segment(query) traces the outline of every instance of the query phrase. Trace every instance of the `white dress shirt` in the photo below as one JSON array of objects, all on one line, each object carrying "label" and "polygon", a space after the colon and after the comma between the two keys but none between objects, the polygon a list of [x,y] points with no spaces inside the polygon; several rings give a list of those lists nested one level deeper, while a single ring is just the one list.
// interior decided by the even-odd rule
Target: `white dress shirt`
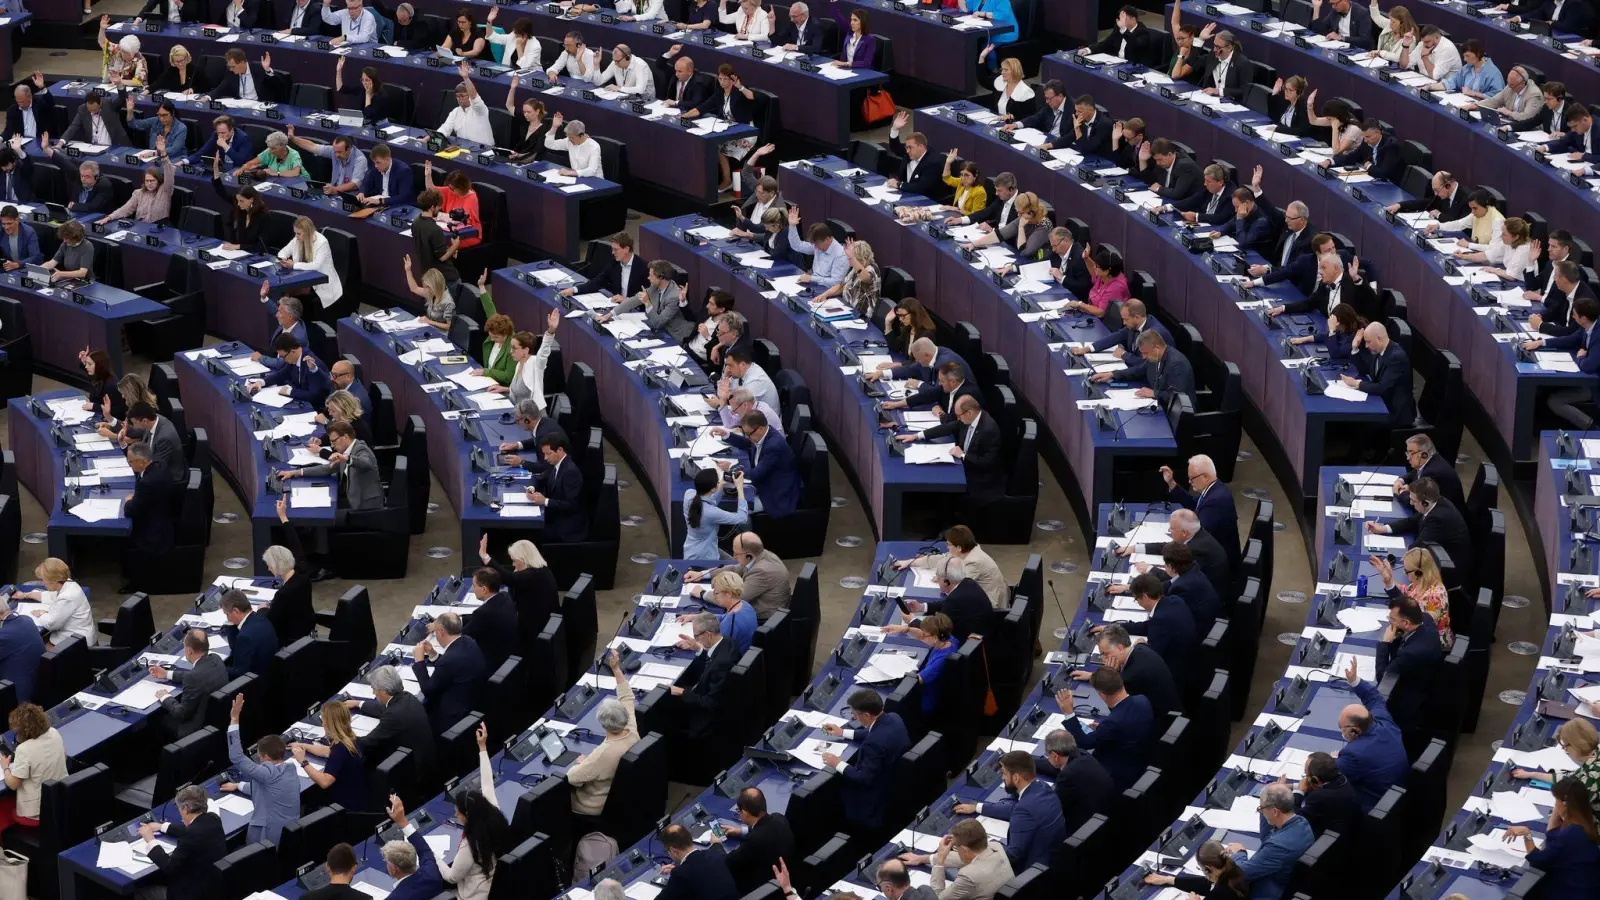
[{"label": "white dress shirt", "polygon": [[595,140],[586,138],[581,144],[576,144],[565,138],[556,139],[552,130],[546,133],[545,146],[549,149],[567,151],[569,158],[569,167],[580,176],[593,177],[603,177],[599,144]]},{"label": "white dress shirt", "polygon": [[616,0],[615,8],[618,13],[624,15],[633,15],[636,21],[648,21],[666,18],[664,7],[665,0]]},{"label": "white dress shirt", "polygon": [[439,130],[440,134],[447,137],[455,136],[487,146],[493,146],[495,142],[488,108],[481,96],[475,95],[468,107],[455,106]]},{"label": "white dress shirt", "polygon": [[719,10],[719,21],[723,24],[733,25],[739,37],[753,41],[766,41],[770,35],[770,21],[767,11],[759,7],[747,16],[743,7],[739,7],[731,14]]},{"label": "white dress shirt", "polygon": [[488,42],[506,47],[504,59],[505,63],[517,69],[538,69],[541,63],[541,47],[536,37],[528,38],[520,53],[516,48],[517,36],[509,32],[496,32],[486,36]]},{"label": "white dress shirt", "polygon": [[[548,75],[563,75],[591,82],[600,77],[601,67],[595,58],[596,51],[584,45],[576,54],[572,54],[563,49],[553,64],[546,70]],[[584,62],[587,67],[587,72],[580,71],[580,59],[583,55],[587,57]]]},{"label": "white dress shirt", "polygon": [[613,80],[620,90],[630,95],[654,97],[655,91],[652,72],[647,62],[642,58],[634,55],[624,67],[620,67],[614,62],[606,68],[596,81],[596,85],[603,85]]}]

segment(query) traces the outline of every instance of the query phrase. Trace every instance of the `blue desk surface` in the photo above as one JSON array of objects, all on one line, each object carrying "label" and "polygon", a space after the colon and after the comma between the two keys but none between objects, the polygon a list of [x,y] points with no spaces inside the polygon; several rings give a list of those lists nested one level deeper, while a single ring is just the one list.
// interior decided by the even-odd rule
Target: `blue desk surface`
[{"label": "blue desk surface", "polygon": [[[77,425],[67,425],[53,419],[42,418],[30,411],[30,397],[18,397],[8,401],[9,420],[14,431],[11,444],[20,450],[25,440],[39,452],[39,459],[48,462],[34,473],[26,462],[19,460],[23,482],[49,512],[49,529],[77,535],[113,536],[127,534],[132,522],[124,515],[91,523],[67,511],[62,501],[74,499],[124,499],[132,493],[134,480],[131,476],[102,478],[97,485],[69,488],[67,480],[73,472],[90,471],[99,460],[122,462],[126,456],[113,439],[105,439],[112,448],[98,451],[75,450],[77,436],[94,435],[98,417]],[[64,390],[31,396],[41,404],[60,399],[87,399],[86,393],[74,390]]]}]

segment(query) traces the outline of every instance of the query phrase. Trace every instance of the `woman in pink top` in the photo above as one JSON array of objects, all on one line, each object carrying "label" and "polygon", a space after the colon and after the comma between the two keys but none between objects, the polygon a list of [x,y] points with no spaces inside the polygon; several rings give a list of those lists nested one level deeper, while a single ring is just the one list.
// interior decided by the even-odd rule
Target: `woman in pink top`
[{"label": "woman in pink top", "polygon": [[1070,300],[1067,307],[1104,318],[1112,301],[1127,301],[1131,296],[1121,257],[1105,245],[1099,245],[1084,256],[1085,267],[1092,278],[1087,302]]},{"label": "woman in pink top", "polygon": [[149,168],[144,171],[141,188],[134,191],[126,203],[98,221],[104,223],[131,215],[138,220],[147,223],[164,223],[169,218],[175,171],[166,151],[165,136],[157,136],[156,149],[162,165],[162,169]]}]

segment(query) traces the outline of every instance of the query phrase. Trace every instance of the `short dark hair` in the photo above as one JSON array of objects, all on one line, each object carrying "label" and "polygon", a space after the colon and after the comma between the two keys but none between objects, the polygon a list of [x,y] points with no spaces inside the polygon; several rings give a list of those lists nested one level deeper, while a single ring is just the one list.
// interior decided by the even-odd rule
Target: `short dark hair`
[{"label": "short dark hair", "polygon": [[302,348],[301,342],[290,331],[284,331],[275,338],[273,344],[274,351],[287,354]]},{"label": "short dark hair", "polygon": [[1059,79],[1051,79],[1044,84],[1043,89],[1059,96],[1066,96],[1067,92],[1063,81]]},{"label": "short dark hair", "polygon": [[1594,298],[1587,296],[1580,296],[1573,302],[1573,314],[1593,321],[1600,319],[1600,303]]},{"label": "short dark hair", "polygon": [[0,218],[15,219],[20,219],[20,213],[16,206],[8,204],[0,209]]},{"label": "short dark hair", "polygon": [[1135,596],[1143,596],[1159,600],[1164,593],[1162,581],[1154,575],[1147,572],[1133,577],[1128,586],[1129,593]]},{"label": "short dark hair", "polygon": [[330,872],[341,875],[352,873],[358,865],[357,858],[350,844],[341,842],[330,848],[326,858],[326,864]]},{"label": "short dark hair", "polygon": [[442,206],[442,196],[439,191],[432,189],[425,189],[418,194],[417,201],[417,206],[423,210],[427,210]]},{"label": "short dark hair", "polygon": [[849,698],[848,705],[851,710],[876,716],[883,714],[884,704],[882,696],[870,689],[863,688],[852,693]]},{"label": "short dark hair", "polygon": [[1152,155],[1168,155],[1177,151],[1175,147],[1167,138],[1156,138],[1151,143],[1151,151]]},{"label": "short dark hair", "polygon": [[566,451],[568,446],[565,435],[558,433],[550,433],[540,440],[540,447],[553,450]]},{"label": "short dark hair", "polygon": [[1092,688],[1101,694],[1115,694],[1124,689],[1124,682],[1119,672],[1108,667],[1102,666],[1091,675],[1090,682]]},{"label": "short dark hair", "polygon": [[1307,774],[1321,782],[1326,783],[1336,779],[1340,773],[1335,758],[1329,753],[1322,751],[1317,751],[1310,754],[1307,760]]},{"label": "short dark hair", "polygon": [[1422,624],[1424,614],[1420,606],[1407,596],[1392,597],[1388,602],[1388,608],[1398,611],[1402,618],[1413,625],[1418,625]]},{"label": "short dark hair", "polygon": [[154,420],[158,417],[158,413],[154,406],[148,403],[140,401],[131,405],[128,410],[128,418],[133,420],[144,421]]},{"label": "short dark hair", "polygon": [[286,744],[282,736],[278,734],[269,734],[262,737],[257,743],[258,753],[261,757],[275,761],[284,760],[286,752]]},{"label": "short dark hair", "polygon": [[730,362],[736,362],[740,364],[749,364],[753,361],[749,352],[741,350],[729,352],[726,359]]},{"label": "short dark hair", "polygon": [[1469,192],[1467,199],[1470,203],[1487,208],[1495,205],[1493,195],[1486,190],[1480,188]]},{"label": "short dark hair", "polygon": [[736,808],[758,818],[767,814],[767,804],[763,793],[759,788],[749,787],[739,793],[736,802]]},{"label": "short dark hair", "polygon": [[952,360],[941,365],[938,370],[939,375],[959,376],[963,374],[963,367],[962,363]]},{"label": "short dark hair", "polygon": [[247,57],[243,50],[235,48],[228,50],[225,54],[225,62],[235,64],[242,62],[247,62]]},{"label": "short dark hair", "polygon": [[769,424],[765,415],[758,410],[753,410],[742,417],[741,422],[742,425],[753,428],[765,427]]},{"label": "short dark hair", "polygon": [[1463,56],[1469,52],[1481,59],[1487,55],[1483,44],[1480,40],[1474,38],[1470,38],[1463,43],[1461,48],[1461,52]]},{"label": "short dark hair", "polygon": [[1195,558],[1193,552],[1187,545],[1173,541],[1165,544],[1161,550],[1163,559],[1169,569],[1176,568],[1179,573],[1186,571],[1194,564]]},{"label": "short dark hair", "polygon": [[488,589],[497,591],[501,588],[503,581],[499,571],[493,567],[485,566],[477,569],[474,573],[474,580]]},{"label": "short dark hair", "polygon": [[351,423],[339,419],[329,423],[326,427],[327,432],[330,438],[335,435],[352,439],[356,437],[355,431]]},{"label": "short dark hair", "polygon": [[1361,127],[1363,131],[1377,131],[1381,132],[1385,130],[1382,122],[1376,118],[1368,118],[1361,123]]},{"label": "short dark hair", "polygon": [[1004,770],[1013,774],[1022,774],[1031,779],[1037,775],[1037,768],[1033,758],[1029,752],[1021,750],[1011,750],[1000,757],[1000,764]]},{"label": "short dark hair", "polygon": [[634,248],[634,240],[626,231],[619,231],[608,238],[609,242],[630,250]]},{"label": "short dark hair", "polygon": [[1410,488],[1411,493],[1427,503],[1437,502],[1443,495],[1437,483],[1432,477],[1419,477],[1412,484]]},{"label": "short dark hair", "polygon": [[819,222],[815,222],[808,228],[806,237],[809,241],[816,242],[833,237],[831,230],[826,223]]},{"label": "short dark hair", "polygon": [[1567,92],[1564,83],[1552,80],[1544,83],[1541,89],[1543,93],[1559,99],[1564,99]]},{"label": "short dark hair", "polygon": [[1585,118],[1589,118],[1591,114],[1587,108],[1580,103],[1574,102],[1567,107],[1566,114],[1566,120],[1570,122]]}]

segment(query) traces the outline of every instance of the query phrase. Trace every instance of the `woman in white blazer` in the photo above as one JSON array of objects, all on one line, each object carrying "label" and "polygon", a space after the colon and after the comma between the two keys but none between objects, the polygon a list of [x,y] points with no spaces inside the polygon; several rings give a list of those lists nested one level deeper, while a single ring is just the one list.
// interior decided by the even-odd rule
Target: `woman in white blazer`
[{"label": "woman in white blazer", "polygon": [[548,315],[546,332],[540,337],[526,331],[515,332],[510,340],[512,358],[516,361],[516,367],[509,386],[493,385],[488,390],[494,393],[506,393],[515,405],[526,399],[532,399],[542,410],[547,409],[543,384],[546,365],[552,352],[560,348],[554,336],[560,320],[560,309],[552,309]]},{"label": "woman in white blazer", "polygon": [[278,256],[284,268],[311,270],[319,272],[327,277],[327,282],[313,288],[324,312],[342,297],[342,284],[333,262],[329,243],[308,217],[301,216],[294,224],[295,238],[281,250]]},{"label": "woman in white blazer", "polygon": [[72,636],[80,636],[90,647],[96,643],[96,628],[89,601],[79,584],[72,579],[70,568],[63,560],[52,557],[42,562],[35,570],[35,575],[43,584],[43,590],[16,593],[15,599],[44,602],[46,608],[33,611],[32,615],[37,625],[47,632],[46,638],[47,648],[52,649]]}]

